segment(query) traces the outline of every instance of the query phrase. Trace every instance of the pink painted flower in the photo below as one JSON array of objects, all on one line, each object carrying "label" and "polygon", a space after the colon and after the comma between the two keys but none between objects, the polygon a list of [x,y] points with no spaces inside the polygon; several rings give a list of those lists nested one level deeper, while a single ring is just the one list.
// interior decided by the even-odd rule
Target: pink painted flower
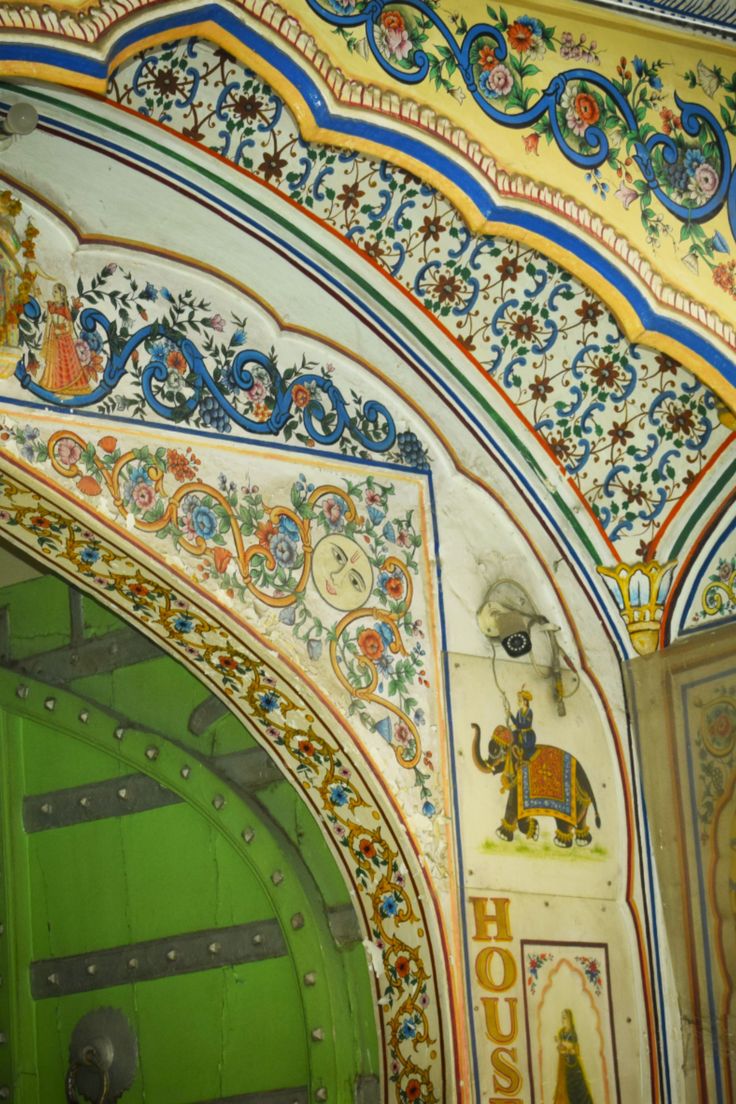
[{"label": "pink painted flower", "polygon": [[65,467],[70,468],[79,460],[82,450],[78,443],[70,438],[62,438],[58,443],[55,450],[58,461]]},{"label": "pink painted flower", "polygon": [[409,740],[411,733],[407,725],[401,722],[395,726],[394,737],[397,742],[404,744]]},{"label": "pink painted flower", "polygon": [[324,514],[330,524],[334,527],[341,525],[345,508],[343,502],[331,496],[325,500],[323,506]]},{"label": "pink painted flower", "polygon": [[638,192],[623,182],[622,182],[615,193],[616,196],[627,210],[638,197]]},{"label": "pink painted flower", "polygon": [[148,509],[153,503],[155,499],[155,492],[151,484],[142,481],[135,484],[132,491],[132,497],[137,506],[141,509]]},{"label": "pink painted flower", "polygon": [[488,73],[487,80],[488,87],[494,91],[498,96],[505,96],[512,90],[514,81],[511,71],[504,64],[498,64]]},{"label": "pink painted flower", "polygon": [[714,168],[708,163],[702,163],[697,166],[694,173],[694,178],[697,183],[699,190],[708,198],[713,195],[716,191],[720,182],[718,174]]},{"label": "pink painted flower", "polygon": [[410,543],[410,537],[407,531],[402,528],[397,535],[396,542],[398,546],[404,547],[408,547]]},{"label": "pink painted flower", "polygon": [[224,331],[225,325],[225,321],[219,314],[215,314],[206,322],[210,327],[220,332]]},{"label": "pink painted flower", "polygon": [[567,108],[566,117],[566,121],[569,128],[579,137],[584,137],[589,125],[588,122],[579,116],[574,106]]},{"label": "pink painted flower", "polygon": [[399,60],[403,60],[410,54],[412,47],[411,38],[405,24],[403,17],[399,11],[395,10],[383,11],[381,18],[381,24],[377,38],[384,53],[389,57],[393,57]]},{"label": "pink painted flower", "polygon": [[92,358],[92,350],[85,340],[79,340],[75,342],[75,349],[79,360],[82,365],[85,366],[89,364]]},{"label": "pink painted flower", "polygon": [[262,402],[266,395],[266,388],[264,384],[261,380],[256,379],[247,393],[250,400],[255,403]]},{"label": "pink painted flower", "polygon": [[381,494],[374,489],[367,489],[365,493],[365,500],[367,505],[380,506],[382,501]]}]

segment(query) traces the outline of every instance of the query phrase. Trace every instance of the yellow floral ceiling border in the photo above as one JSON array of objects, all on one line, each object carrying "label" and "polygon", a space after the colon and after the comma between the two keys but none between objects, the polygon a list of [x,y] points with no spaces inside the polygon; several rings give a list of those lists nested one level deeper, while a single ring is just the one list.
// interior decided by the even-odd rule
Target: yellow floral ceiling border
[{"label": "yellow floral ceiling border", "polygon": [[[74,10],[65,4],[0,6],[0,29],[29,32],[27,57],[12,34],[13,50],[1,62],[6,74],[60,82],[91,92],[103,91],[109,70],[134,53],[173,37],[203,35],[250,66],[271,83],[294,111],[305,139],[326,141],[393,161],[415,173],[449,197],[473,230],[500,234],[526,242],[573,272],[610,306],[630,340],[646,343],[681,361],[732,407],[736,407],[731,351],[736,349],[736,329],[711,306],[724,288],[712,288],[692,272],[686,281],[663,275],[632,239],[631,224],[623,234],[590,206],[530,177],[526,160],[523,173],[510,161],[508,170],[500,168],[481,143],[468,132],[469,108],[422,84],[423,103],[399,93],[407,87],[391,82],[362,55],[365,51],[346,44],[308,7],[318,0],[291,0],[299,11],[299,19],[271,0],[245,0],[241,11],[257,20],[268,38],[308,65],[331,92],[332,124],[346,120],[346,126],[320,124],[293,71],[288,74],[267,58],[256,41],[248,45],[248,24],[237,16],[222,20],[225,9],[216,4],[181,11],[158,22],[159,13],[172,11],[140,0],[106,0]],[[550,230],[487,216],[461,186],[430,164],[433,149],[464,165],[490,198],[493,191],[514,201],[511,213],[539,210]],[[393,122],[395,134],[420,135],[426,158],[390,146],[355,131],[370,114]],[[72,53],[56,54],[52,65],[33,50],[50,38],[98,48],[75,69]],[[633,277],[634,286],[647,288],[643,303],[661,308],[644,312],[631,301],[628,291],[599,269],[612,262]],[[554,240],[554,226],[573,226],[582,245],[597,245],[587,260],[567,244]],[[630,19],[607,19],[585,7],[585,19],[630,37],[635,23]],[[679,35],[657,36],[694,66],[699,50]],[[117,23],[137,13],[139,25],[112,44],[100,59],[101,47]],[[733,295],[736,299],[736,261],[724,260],[720,265],[727,276],[733,266]],[[579,7],[569,2],[556,11],[581,19]],[[581,182],[571,175],[567,190],[580,195]],[[689,342],[693,330],[707,340]],[[549,163],[540,158],[540,177]],[[493,137],[488,120],[483,137]],[[648,79],[660,80],[653,70]],[[504,139],[504,154],[511,144]]]}]

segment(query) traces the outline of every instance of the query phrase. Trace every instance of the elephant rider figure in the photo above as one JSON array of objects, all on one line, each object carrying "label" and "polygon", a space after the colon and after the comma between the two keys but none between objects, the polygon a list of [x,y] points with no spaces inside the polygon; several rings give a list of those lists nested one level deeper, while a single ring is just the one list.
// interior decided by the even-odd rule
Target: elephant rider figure
[{"label": "elephant rider figure", "polygon": [[533,727],[533,712],[530,704],[534,695],[522,686],[517,695],[517,711],[513,715],[509,713],[508,721],[513,737],[513,747],[517,756],[526,760],[530,759],[535,749],[536,743],[536,734]]}]

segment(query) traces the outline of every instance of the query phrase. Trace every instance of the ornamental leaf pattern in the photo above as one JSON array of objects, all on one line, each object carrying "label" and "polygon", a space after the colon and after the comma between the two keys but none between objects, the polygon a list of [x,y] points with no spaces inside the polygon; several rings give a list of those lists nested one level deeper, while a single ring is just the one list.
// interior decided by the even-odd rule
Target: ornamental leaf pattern
[{"label": "ornamental leaf pattern", "polygon": [[166,125],[241,166],[321,218],[385,272],[400,282],[443,326],[528,419],[568,478],[575,484],[620,554],[642,557],[670,511],[693,484],[730,432],[720,421],[714,395],[671,358],[628,342],[607,307],[565,270],[528,246],[496,237],[472,235],[448,200],[404,170],[352,152],[303,142],[294,118],[274,91],[256,75],[221,51],[197,39],[161,46],[125,63],[111,78],[109,99]]}]

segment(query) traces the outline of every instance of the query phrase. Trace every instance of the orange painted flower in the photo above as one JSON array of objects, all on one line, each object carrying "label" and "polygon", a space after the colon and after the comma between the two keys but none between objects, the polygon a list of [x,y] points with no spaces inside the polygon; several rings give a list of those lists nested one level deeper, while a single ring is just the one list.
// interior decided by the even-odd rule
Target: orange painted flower
[{"label": "orange painted flower", "polygon": [[178,371],[181,374],[185,374],[188,368],[186,360],[179,349],[174,348],[169,353],[166,360],[167,366],[171,369]]},{"label": "orange painted flower", "polygon": [[270,519],[265,519],[259,523],[256,529],[256,536],[258,543],[265,547],[269,547],[271,539],[275,536],[278,531],[277,527],[273,523]]},{"label": "orange painted flower", "polygon": [[535,153],[539,157],[539,153],[538,146],[539,148],[540,135],[537,133],[531,133],[523,137],[524,147],[527,154]]},{"label": "orange painted flower", "polygon": [[597,101],[592,95],[582,92],[575,97],[575,111],[578,117],[587,125],[593,125],[600,119],[600,109]]},{"label": "orange painted flower", "polygon": [[117,446],[117,439],[113,436],[108,435],[100,439],[98,443],[100,448],[105,452],[110,453],[114,452]]},{"label": "orange painted flower", "polygon": [[293,387],[292,393],[293,401],[298,408],[303,408],[307,406],[310,400],[310,392],[304,385],[298,384]]},{"label": "orange painted flower", "polygon": [[495,53],[495,48],[491,46],[482,46],[479,52],[478,61],[481,68],[485,70],[491,70],[499,63]]},{"label": "orange painted flower", "polygon": [[148,588],[144,585],[140,583],[131,583],[128,589],[135,597],[142,598],[147,596],[149,592]]},{"label": "orange painted flower", "polygon": [[513,49],[520,53],[524,53],[532,47],[534,35],[532,27],[526,23],[520,21],[516,21],[508,28],[508,39]]},{"label": "orange painted flower", "polygon": [[220,573],[224,573],[232,557],[232,553],[228,550],[218,546],[214,551],[213,556],[214,563],[216,570]]},{"label": "orange painted flower", "polygon": [[298,749],[301,753],[308,756],[312,756],[315,752],[315,748],[312,742],[306,738],[299,741]]},{"label": "orange painted flower", "polygon": [[406,1096],[408,1101],[416,1101],[420,1099],[422,1091],[420,1082],[416,1079],[412,1079],[406,1083]]},{"label": "orange painted flower", "polygon": [[404,582],[400,575],[390,575],[386,581],[385,586],[386,592],[388,596],[394,599],[398,599],[402,596],[404,589]]},{"label": "orange painted flower", "polygon": [[404,978],[409,974],[411,966],[409,959],[405,956],[399,956],[396,960],[395,966],[396,972],[399,977]]},{"label": "orange painted flower", "polygon": [[368,839],[362,839],[359,844],[359,851],[368,859],[375,857],[376,851],[375,847],[372,841]]},{"label": "orange painted flower", "polygon": [[232,656],[226,655],[221,655],[218,660],[220,666],[227,670],[232,670],[236,669],[238,665],[237,661]]},{"label": "orange painted flower", "polygon": [[83,476],[77,483],[77,487],[80,492],[88,496],[95,496],[101,494],[101,487],[99,482],[92,476]]},{"label": "orange painted flower", "polygon": [[31,518],[31,523],[33,527],[39,529],[43,529],[50,528],[51,523],[48,519],[39,515],[36,515]]},{"label": "orange painted flower", "polygon": [[381,22],[384,28],[388,31],[392,31],[401,32],[405,30],[405,25],[403,17],[399,11],[392,9],[381,14]]},{"label": "orange painted flower", "polygon": [[384,651],[384,647],[382,639],[379,633],[373,629],[364,629],[358,636],[357,642],[360,649],[367,658],[374,660],[380,658]]}]

